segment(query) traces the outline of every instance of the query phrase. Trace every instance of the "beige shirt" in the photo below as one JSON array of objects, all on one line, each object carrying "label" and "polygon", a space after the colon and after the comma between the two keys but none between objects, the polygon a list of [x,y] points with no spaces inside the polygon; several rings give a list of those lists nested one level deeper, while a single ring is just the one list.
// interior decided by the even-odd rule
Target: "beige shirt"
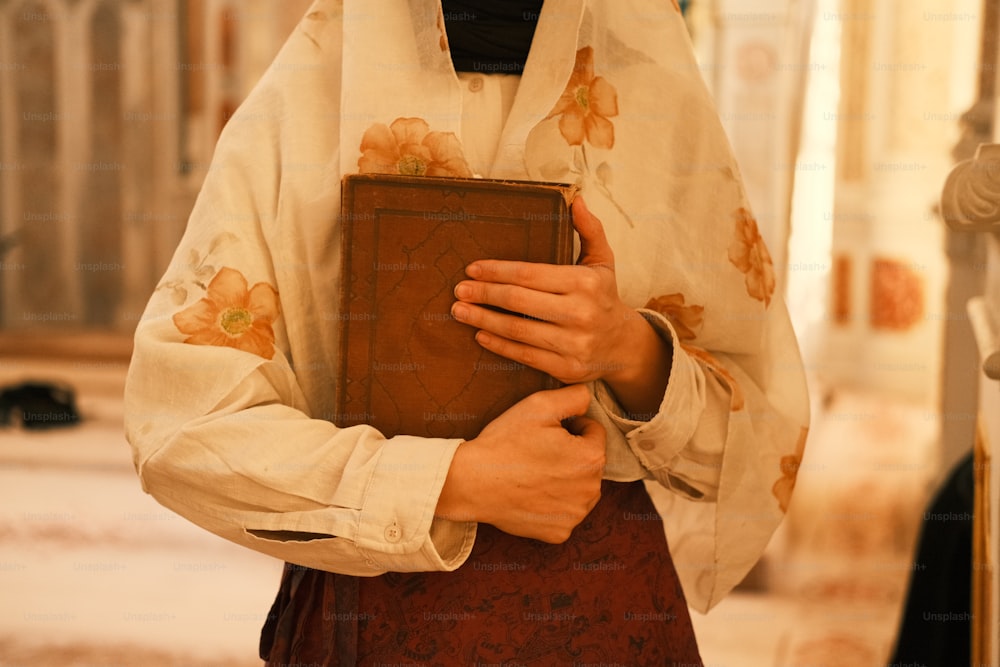
[{"label": "beige shirt", "polygon": [[166,506],[229,540],[294,563],[366,577],[389,571],[450,570],[461,567],[475,541],[476,525],[434,518],[434,509],[458,441],[383,435],[367,425],[340,429],[332,422],[338,355],[339,185],[342,174],[414,164],[433,170],[467,169],[479,175],[576,182],[605,229],[615,253],[621,296],[674,345],[673,366],[659,412],[646,422],[628,420],[602,383],[594,383],[590,415],[607,427],[607,479],[645,480],[660,511],[690,604],[706,610],[741,580],[760,554],[786,510],[808,427],[808,401],[796,342],[725,137],[696,66],[681,16],[663,1],[546,0],[523,77],[454,74],[436,0],[318,0],[226,128],[179,248],[140,321],[126,395],[126,431],[144,488]]}]

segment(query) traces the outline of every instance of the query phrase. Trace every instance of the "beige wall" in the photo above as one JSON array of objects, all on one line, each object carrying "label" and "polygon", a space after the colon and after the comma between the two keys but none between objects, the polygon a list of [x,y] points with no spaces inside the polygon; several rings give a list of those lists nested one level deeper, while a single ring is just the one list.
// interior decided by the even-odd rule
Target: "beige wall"
[{"label": "beige wall", "polygon": [[0,6],[0,184],[0,331],[101,329],[130,332],[177,243],[222,126],[259,77],[309,4],[306,0],[6,0]]}]

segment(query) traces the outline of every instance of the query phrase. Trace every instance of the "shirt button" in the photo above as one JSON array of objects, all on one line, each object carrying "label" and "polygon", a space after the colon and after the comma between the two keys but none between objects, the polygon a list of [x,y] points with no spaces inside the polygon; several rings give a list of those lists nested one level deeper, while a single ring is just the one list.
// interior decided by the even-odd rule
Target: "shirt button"
[{"label": "shirt button", "polygon": [[469,81],[468,88],[471,92],[479,92],[483,88],[484,82],[483,78],[480,76],[476,76]]},{"label": "shirt button", "polygon": [[401,537],[401,530],[398,525],[394,524],[386,528],[384,534],[386,540],[390,542],[394,543],[399,541]]},{"label": "shirt button", "polygon": [[653,450],[656,446],[655,442],[651,440],[642,440],[638,443],[641,450],[648,451]]}]

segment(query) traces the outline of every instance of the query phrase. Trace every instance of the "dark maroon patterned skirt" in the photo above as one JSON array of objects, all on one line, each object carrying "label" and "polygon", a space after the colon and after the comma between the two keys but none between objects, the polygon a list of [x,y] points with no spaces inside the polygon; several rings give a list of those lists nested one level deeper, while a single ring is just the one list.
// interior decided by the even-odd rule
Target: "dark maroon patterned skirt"
[{"label": "dark maroon patterned skirt", "polygon": [[553,545],[509,535],[482,523],[469,561],[454,572],[391,573],[372,578],[347,577],[287,564],[277,598],[261,635],[261,655],[269,666],[421,665],[451,667],[506,665],[702,666],[685,599],[664,539],[662,524],[641,482],[619,483],[604,481],[600,502],[563,545]]}]

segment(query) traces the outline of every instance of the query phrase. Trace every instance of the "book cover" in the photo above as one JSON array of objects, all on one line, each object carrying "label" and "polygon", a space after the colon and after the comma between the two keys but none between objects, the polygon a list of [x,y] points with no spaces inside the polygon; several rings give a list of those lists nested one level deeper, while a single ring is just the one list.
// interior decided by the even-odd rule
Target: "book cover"
[{"label": "book cover", "polygon": [[573,262],[573,230],[569,208],[576,187],[552,183],[364,174],[348,176],[343,180],[341,223],[343,258],[339,386],[336,424],[340,425],[371,424],[387,436],[406,435],[472,439],[490,421],[523,397],[559,384],[547,375],[484,350],[474,340],[475,328],[455,321],[450,313],[456,284],[466,278],[464,268],[475,260],[488,258],[558,264]]}]

